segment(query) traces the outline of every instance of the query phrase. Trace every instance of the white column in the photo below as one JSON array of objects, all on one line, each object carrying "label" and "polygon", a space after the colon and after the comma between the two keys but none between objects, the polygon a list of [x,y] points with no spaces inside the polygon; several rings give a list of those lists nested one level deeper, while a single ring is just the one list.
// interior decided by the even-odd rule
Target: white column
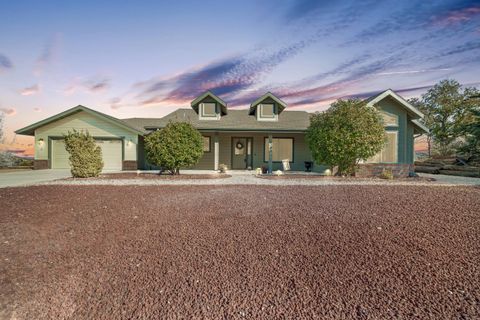
[{"label": "white column", "polygon": [[214,170],[217,171],[219,170],[219,138],[218,133],[215,133],[214,138]]},{"label": "white column", "polygon": [[268,173],[272,173],[273,171],[273,163],[272,159],[273,155],[272,156],[273,142],[272,135],[273,134],[269,133],[268,138],[269,159],[268,164]]}]

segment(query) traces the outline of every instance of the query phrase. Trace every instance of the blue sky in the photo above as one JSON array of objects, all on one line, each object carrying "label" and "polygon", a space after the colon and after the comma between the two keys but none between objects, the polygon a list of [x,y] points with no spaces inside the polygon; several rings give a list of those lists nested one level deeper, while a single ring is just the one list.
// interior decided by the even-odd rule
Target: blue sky
[{"label": "blue sky", "polygon": [[267,91],[271,91],[286,101],[291,109],[314,111],[326,109],[331,102],[342,97],[365,97],[392,87],[406,98],[420,95],[436,82],[446,78],[454,78],[464,84],[480,86],[480,1],[315,1],[309,0],[287,1],[121,1],[3,1],[0,5],[0,110],[6,114],[5,130],[8,135],[1,147],[31,153],[32,141],[29,137],[14,136],[14,130],[79,104],[85,105],[120,118],[133,117],[160,117],[179,107],[185,107],[197,96],[208,89],[217,93],[233,108],[247,107],[250,102]]}]

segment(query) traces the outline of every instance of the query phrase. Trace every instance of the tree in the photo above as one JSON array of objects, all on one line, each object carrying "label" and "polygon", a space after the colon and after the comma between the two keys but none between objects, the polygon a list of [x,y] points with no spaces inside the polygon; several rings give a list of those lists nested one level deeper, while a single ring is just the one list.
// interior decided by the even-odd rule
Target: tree
[{"label": "tree", "polygon": [[458,150],[460,153],[465,155],[470,158],[473,158],[480,161],[480,109],[476,109],[471,111],[471,117],[469,123],[465,124],[464,128],[465,136],[465,140],[464,144],[460,146]]},{"label": "tree", "polygon": [[165,128],[156,131],[148,135],[145,139],[145,149],[148,160],[153,164],[161,167],[162,169],[170,171],[171,174],[179,174],[180,167],[187,167],[198,163],[203,154],[203,138],[199,131],[194,128],[191,124],[184,122],[169,122]]},{"label": "tree", "polygon": [[366,103],[356,99],[338,100],[332,104],[331,108],[322,113],[316,113],[311,116],[310,125],[307,131],[306,136],[307,142],[312,153],[313,158],[317,163],[326,164],[332,167],[338,166],[338,175],[349,175],[354,174],[357,165],[360,160],[366,160],[381,151],[385,142],[385,132],[380,115],[376,109],[366,106]]},{"label": "tree", "polygon": [[85,132],[74,130],[71,132],[69,131],[67,135],[64,135],[65,147],[70,156],[69,158],[71,167],[71,172],[73,177],[87,178],[88,177],[95,177],[99,175],[103,168],[102,152],[100,147],[96,145],[95,141],[88,131]]},{"label": "tree", "polygon": [[464,129],[474,103],[467,98],[479,92],[474,88],[468,88],[462,89],[462,86],[456,80],[442,80],[423,95],[421,103],[419,105],[420,109],[426,116],[425,123],[432,133],[430,133],[433,144],[440,155],[449,155],[454,152],[454,145],[463,134]]},{"label": "tree", "polygon": [[[434,122],[432,111],[428,108],[427,108],[422,99],[417,98],[412,98],[407,101],[413,106],[419,110],[424,114],[424,118],[421,120],[425,125],[428,128],[432,127]],[[433,140],[433,136],[432,131],[430,131],[426,134],[426,138],[428,153],[428,157],[431,157],[432,153]]]}]

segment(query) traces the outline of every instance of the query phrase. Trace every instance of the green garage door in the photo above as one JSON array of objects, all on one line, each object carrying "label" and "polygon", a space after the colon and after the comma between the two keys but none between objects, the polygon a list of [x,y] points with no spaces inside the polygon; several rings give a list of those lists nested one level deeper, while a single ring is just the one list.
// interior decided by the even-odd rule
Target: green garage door
[{"label": "green garage door", "polygon": [[51,143],[52,151],[52,169],[70,169],[69,158],[69,153],[66,151],[64,141],[62,140],[52,140],[52,145]]},{"label": "green garage door", "polygon": [[[122,170],[122,140],[97,140],[96,142],[98,146],[100,146],[102,150],[102,154],[104,165],[104,170]],[[69,159],[69,155],[65,148],[64,140],[52,140],[52,169],[70,169]]]}]

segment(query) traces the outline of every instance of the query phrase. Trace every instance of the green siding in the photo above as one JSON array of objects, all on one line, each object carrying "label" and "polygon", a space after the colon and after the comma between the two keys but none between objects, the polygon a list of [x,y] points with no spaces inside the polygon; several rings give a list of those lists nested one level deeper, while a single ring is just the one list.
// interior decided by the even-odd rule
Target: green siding
[{"label": "green siding", "polygon": [[[137,153],[138,135],[135,134],[119,126],[117,126],[111,122],[83,111],[82,111],[50,123],[35,130],[35,160],[47,160],[49,155],[48,144],[49,137],[60,137],[65,134],[74,129],[79,130],[87,130],[93,137],[112,138],[124,138],[125,143],[124,148],[124,160],[137,160]],[[44,142],[41,147],[38,142],[42,138]],[[126,145],[129,140],[130,144]]]},{"label": "green siding", "polygon": [[[389,113],[394,114],[398,116],[398,127],[386,127],[386,131],[393,131],[398,130],[398,163],[413,163],[413,128],[410,120],[405,109],[396,101],[389,97],[387,97],[379,102],[375,105],[379,110],[383,110]],[[407,129],[410,127],[412,129]]]},{"label": "green siding", "polygon": [[[268,136],[268,132],[262,133],[241,132],[231,133],[225,133],[219,132],[219,164],[226,164],[228,168],[232,168],[232,144],[231,142],[233,137],[238,137],[253,138],[253,146],[252,150],[253,156],[253,169],[263,166],[267,166],[269,164],[263,161],[264,159],[264,139]],[[311,161],[311,154],[306,144],[304,134],[296,133],[273,133],[273,137],[288,137],[294,139],[294,162],[290,163],[291,170],[298,171],[304,170],[304,161]],[[205,153],[200,162],[192,169],[199,169],[214,170],[214,153],[213,138],[214,134],[204,133],[203,135],[212,137],[211,153]],[[273,162],[273,170],[281,169],[283,164]]]}]

